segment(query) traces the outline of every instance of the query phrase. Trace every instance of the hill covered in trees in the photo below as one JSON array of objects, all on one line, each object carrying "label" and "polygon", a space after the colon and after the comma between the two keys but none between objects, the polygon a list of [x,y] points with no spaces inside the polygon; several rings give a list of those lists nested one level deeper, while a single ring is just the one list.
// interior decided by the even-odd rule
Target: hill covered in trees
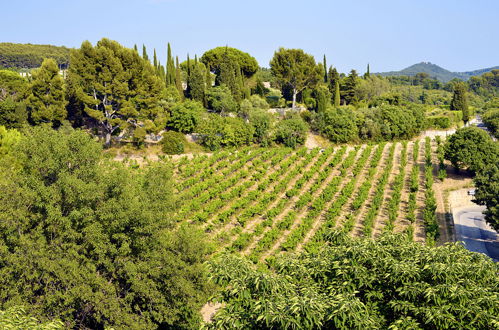
[{"label": "hill covered in trees", "polygon": [[26,68],[28,69],[40,67],[44,58],[53,58],[61,68],[66,68],[69,63],[69,48],[57,46],[49,45],[24,44],[8,43],[0,43],[0,67],[9,68]]},{"label": "hill covered in trees", "polygon": [[443,82],[447,82],[453,79],[457,79],[466,80],[473,76],[478,76],[491,71],[495,69],[499,69],[499,66],[488,68],[480,69],[472,71],[464,72],[452,72],[441,67],[435,64],[428,62],[422,62],[410,66],[400,71],[396,71],[384,72],[378,74],[384,76],[414,76],[420,73],[424,73],[428,74],[432,78],[438,79]]}]

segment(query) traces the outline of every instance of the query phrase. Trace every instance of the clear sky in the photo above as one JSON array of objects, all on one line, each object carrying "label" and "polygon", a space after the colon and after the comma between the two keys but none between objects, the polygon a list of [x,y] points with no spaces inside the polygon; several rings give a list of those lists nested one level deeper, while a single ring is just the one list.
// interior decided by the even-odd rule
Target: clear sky
[{"label": "clear sky", "polygon": [[150,57],[155,47],[162,63],[166,62],[166,43],[171,41],[173,53],[184,60],[187,53],[202,55],[205,51],[214,47],[228,45],[248,52],[256,58],[261,66],[266,66],[278,47],[301,48],[315,56],[319,62],[326,53],[328,63],[337,67],[341,73],[354,68],[363,73],[369,61],[372,72],[398,70],[422,61],[429,61],[452,71],[466,71],[499,65],[499,0],[345,0],[339,1],[297,0],[255,0],[251,1],[227,0],[0,0],[2,11],[0,23],[0,42],[37,43],[78,47],[84,39],[94,43],[103,37],[111,38],[129,47],[146,45]]}]

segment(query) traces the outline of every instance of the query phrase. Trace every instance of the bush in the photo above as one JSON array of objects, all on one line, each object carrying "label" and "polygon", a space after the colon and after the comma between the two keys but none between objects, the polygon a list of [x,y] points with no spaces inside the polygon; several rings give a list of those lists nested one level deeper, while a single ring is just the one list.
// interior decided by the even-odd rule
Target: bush
[{"label": "bush", "polygon": [[203,106],[200,102],[187,100],[174,106],[171,111],[170,117],[168,121],[168,127],[183,133],[191,133],[194,129],[198,123],[202,115],[205,110]]},{"label": "bush", "polygon": [[428,128],[433,128],[446,129],[451,127],[451,121],[449,117],[445,116],[431,116],[427,117],[427,124]]},{"label": "bush", "polygon": [[294,116],[289,118],[284,119],[278,123],[276,130],[275,138],[276,142],[284,144],[285,146],[295,148],[300,145],[304,144],[306,140],[306,134],[308,130],[307,124],[298,116]]},{"label": "bush", "polygon": [[172,131],[168,131],[162,134],[163,137],[161,141],[162,147],[162,151],[167,154],[172,155],[176,154],[180,154],[184,152],[184,147],[187,141],[184,134],[177,132]]}]

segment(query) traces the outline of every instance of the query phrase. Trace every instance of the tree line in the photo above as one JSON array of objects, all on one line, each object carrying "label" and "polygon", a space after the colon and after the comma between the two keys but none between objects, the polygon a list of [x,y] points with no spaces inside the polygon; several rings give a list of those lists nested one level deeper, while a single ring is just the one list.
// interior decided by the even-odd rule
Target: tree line
[{"label": "tree line", "polygon": [[[167,44],[167,59],[163,65],[154,51],[151,59],[145,47],[129,49],[112,40],[102,39],[95,46],[86,41],[77,49],[69,50],[69,68],[63,77],[59,73],[57,60],[48,58],[27,78],[19,77],[12,71],[0,70],[0,124],[10,128],[48,123],[57,128],[67,120],[75,127],[84,127],[100,137],[107,146],[114,140],[131,142],[141,146],[147,137],[155,139],[166,130],[196,135],[198,142],[210,150],[255,143],[265,145],[280,143],[294,147],[305,141],[307,131],[311,129],[337,143],[371,139],[376,141],[413,137],[428,126],[447,127],[461,120],[468,121],[471,115],[468,86],[461,82],[453,82],[453,97],[447,96],[447,106],[450,112],[438,115],[428,115],[430,97],[424,89],[417,103],[397,91],[397,84],[389,79],[369,74],[369,68],[361,78],[354,69],[347,75],[341,74],[323,58],[323,62],[316,62],[313,56],[300,49],[278,49],[270,62],[270,70],[261,69],[252,55],[230,47],[218,47],[207,51],[200,58],[187,56],[185,62],[173,55],[171,45]],[[280,115],[273,114],[269,108],[285,108]],[[430,78],[415,76],[423,83]]]}]

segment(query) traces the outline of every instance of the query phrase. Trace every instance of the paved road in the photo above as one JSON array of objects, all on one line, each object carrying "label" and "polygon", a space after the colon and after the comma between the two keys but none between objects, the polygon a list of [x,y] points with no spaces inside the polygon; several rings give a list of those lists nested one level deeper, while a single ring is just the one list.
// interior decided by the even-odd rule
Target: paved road
[{"label": "paved road", "polygon": [[499,262],[499,240],[498,235],[485,221],[482,212],[485,208],[481,206],[471,206],[469,207],[464,207],[453,210],[453,215],[457,241],[463,241],[467,249],[471,251],[486,254],[497,262]]}]

